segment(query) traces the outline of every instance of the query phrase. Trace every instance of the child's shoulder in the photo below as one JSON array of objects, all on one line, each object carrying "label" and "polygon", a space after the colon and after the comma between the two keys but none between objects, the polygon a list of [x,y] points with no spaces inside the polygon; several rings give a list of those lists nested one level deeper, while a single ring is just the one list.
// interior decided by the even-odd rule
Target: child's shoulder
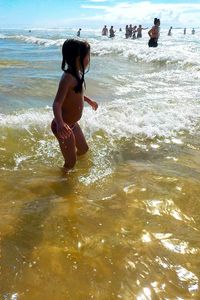
[{"label": "child's shoulder", "polygon": [[67,84],[71,86],[73,86],[77,84],[77,80],[76,79],[71,73],[67,72],[63,72],[62,76],[61,77],[60,82]]}]

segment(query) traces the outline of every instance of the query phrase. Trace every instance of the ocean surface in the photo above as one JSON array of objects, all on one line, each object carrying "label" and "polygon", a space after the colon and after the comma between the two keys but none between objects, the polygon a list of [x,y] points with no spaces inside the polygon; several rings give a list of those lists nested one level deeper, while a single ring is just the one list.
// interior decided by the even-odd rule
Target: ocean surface
[{"label": "ocean surface", "polygon": [[124,39],[124,32],[117,32],[114,39],[101,37],[100,30],[82,30],[81,37],[91,44],[91,60],[90,71],[86,74],[87,95],[100,103],[96,112],[86,105],[80,123],[91,150],[78,161],[73,171],[66,175],[62,172],[63,159],[57,142],[50,129],[52,117],[52,105],[61,74],[61,47],[65,39],[76,36],[76,30],[31,28],[31,30],[0,29],[0,36],[0,242],[0,299],[7,300],[115,300],[200,299],[200,133],[200,28],[193,36],[190,29],[184,37],[182,29],[173,29],[171,38],[167,36],[167,30],[161,29],[158,49],[148,48],[147,30],[143,31],[143,38],[139,40]]}]

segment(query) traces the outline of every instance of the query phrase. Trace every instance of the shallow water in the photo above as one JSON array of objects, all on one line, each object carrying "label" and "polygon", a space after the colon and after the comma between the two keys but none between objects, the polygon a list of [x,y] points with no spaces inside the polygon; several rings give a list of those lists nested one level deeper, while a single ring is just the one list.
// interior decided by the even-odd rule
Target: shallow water
[{"label": "shallow water", "polygon": [[[200,95],[199,35],[183,37],[180,30],[175,31],[171,39],[162,30],[159,48],[150,50],[146,45],[147,41],[146,33],[141,41],[124,40],[122,36],[117,36],[115,40],[108,40],[100,37],[97,32],[83,32],[92,46],[91,68],[87,76],[87,94],[100,102],[97,113],[86,107],[80,123],[90,146],[90,152],[78,161],[76,168],[68,176],[62,172],[63,161],[56,141],[50,130],[52,115],[51,107],[60,75],[60,46],[66,36],[64,31],[32,31],[31,35],[25,31],[10,31],[1,32],[0,39],[0,103],[1,107],[0,124],[0,171],[1,175],[0,192],[1,275],[0,280],[0,294],[2,299],[38,300],[46,298],[54,300],[70,299],[81,300],[95,299],[100,300],[111,299],[199,299],[200,209],[200,143],[199,139]],[[67,36],[74,36],[71,30]]]}]

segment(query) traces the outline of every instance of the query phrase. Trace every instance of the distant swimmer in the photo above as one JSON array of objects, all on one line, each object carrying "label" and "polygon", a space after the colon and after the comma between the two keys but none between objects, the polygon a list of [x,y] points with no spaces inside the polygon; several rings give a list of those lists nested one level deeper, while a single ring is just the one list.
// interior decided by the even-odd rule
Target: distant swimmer
[{"label": "distant swimmer", "polygon": [[151,47],[157,47],[158,45],[157,41],[158,42],[160,27],[159,29],[160,24],[160,20],[156,18],[154,18],[154,26],[148,31],[149,37],[150,35],[150,41],[149,39],[148,46]]},{"label": "distant swimmer", "polygon": [[127,39],[129,36],[129,30],[128,25],[126,25],[125,30],[125,38]]},{"label": "distant swimmer", "polygon": [[138,25],[140,26],[137,28],[137,38],[142,38],[142,30],[146,30],[148,28],[142,28],[142,25]]},{"label": "distant swimmer", "polygon": [[131,37],[133,32],[133,28],[131,23],[128,28],[129,33],[129,37]]},{"label": "distant swimmer", "polygon": [[184,28],[184,35],[186,35],[186,28]]},{"label": "distant swimmer", "polygon": [[108,29],[106,25],[105,25],[103,29],[102,30],[102,36],[108,36]]},{"label": "distant swimmer", "polygon": [[191,33],[192,33],[193,36],[195,33],[195,29],[193,28]]},{"label": "distant swimmer", "polygon": [[82,29],[80,27],[77,33],[77,36],[80,37],[80,34]]},{"label": "distant swimmer", "polygon": [[111,38],[115,37],[115,32],[113,27],[112,25],[109,31],[110,35],[109,37]]},{"label": "distant swimmer", "polygon": [[168,36],[171,36],[172,34],[171,30],[172,32],[172,26],[171,26],[168,32]]},{"label": "distant swimmer", "polygon": [[136,39],[137,27],[135,24],[132,29],[132,39]]}]

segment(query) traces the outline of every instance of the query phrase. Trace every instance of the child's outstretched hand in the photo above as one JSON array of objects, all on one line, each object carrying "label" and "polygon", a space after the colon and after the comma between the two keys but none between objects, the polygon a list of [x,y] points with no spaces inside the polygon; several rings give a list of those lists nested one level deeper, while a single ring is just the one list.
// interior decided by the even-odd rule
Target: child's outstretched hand
[{"label": "child's outstretched hand", "polygon": [[96,111],[98,107],[98,106],[97,102],[93,101],[92,101],[91,105],[92,109]]}]

